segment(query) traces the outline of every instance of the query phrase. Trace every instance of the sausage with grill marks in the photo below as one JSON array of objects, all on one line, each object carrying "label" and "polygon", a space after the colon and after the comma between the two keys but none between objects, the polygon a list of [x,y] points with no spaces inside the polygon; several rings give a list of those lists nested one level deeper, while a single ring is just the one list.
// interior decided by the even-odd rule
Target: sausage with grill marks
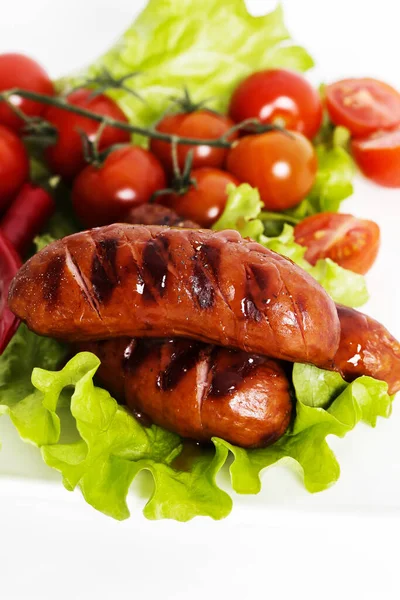
[{"label": "sausage with grill marks", "polygon": [[99,342],[87,342],[79,345],[79,349],[94,352],[102,362],[97,373],[101,383],[117,398],[124,399],[134,414],[149,418],[158,425],[173,431],[184,437],[207,443],[214,436],[220,437],[232,443],[246,448],[263,447],[275,442],[287,429],[290,419],[292,407],[288,381],[282,368],[277,362],[266,357],[218,347],[187,339],[159,340],[121,338]]},{"label": "sausage with grill marks", "polygon": [[[336,370],[349,382],[360,376],[367,375],[386,382],[388,386],[388,393],[393,394],[400,390],[400,344],[388,331],[384,326],[370,317],[348,307],[337,305],[337,309],[341,328],[341,334],[339,346],[333,365],[329,363],[326,368]],[[190,227],[199,227],[185,221],[181,221],[179,216],[170,209],[157,204],[153,205],[146,204],[135,208],[131,212],[132,218],[137,220],[129,220],[129,222],[141,222],[147,224],[153,224]]]},{"label": "sausage with grill marks", "polygon": [[20,269],[11,286],[9,300],[11,310],[35,332],[68,341],[95,340],[114,337],[186,337],[291,361],[324,365],[333,359],[339,343],[339,321],[334,303],[315,280],[289,260],[249,240],[245,240],[235,231],[216,232],[205,230],[173,229],[162,227],[118,224],[75,234],[53,243],[34,256]]}]

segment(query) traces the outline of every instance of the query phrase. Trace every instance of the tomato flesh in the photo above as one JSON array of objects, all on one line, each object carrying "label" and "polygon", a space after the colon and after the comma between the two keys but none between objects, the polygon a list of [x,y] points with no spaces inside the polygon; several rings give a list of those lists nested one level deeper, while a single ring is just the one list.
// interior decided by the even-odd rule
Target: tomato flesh
[{"label": "tomato flesh", "polygon": [[[99,127],[99,123],[92,119],[78,115],[56,107],[49,107],[45,113],[45,118],[57,128],[58,134],[57,142],[46,150],[46,159],[51,169],[65,179],[71,180],[85,167],[82,142],[79,131],[84,132],[89,138],[93,140]],[[112,99],[102,94],[92,97],[92,90],[82,89],[70,94],[67,98],[68,103],[81,107],[93,112],[124,122],[128,122],[126,117],[122,111]],[[107,126],[100,137],[99,150],[104,150],[112,145],[129,142],[130,138],[130,132]]]},{"label": "tomato flesh", "polygon": [[379,131],[366,138],[362,138],[353,140],[351,145],[354,158],[364,175],[379,184],[386,187],[400,187],[400,129],[396,129],[392,131]]},{"label": "tomato flesh", "polygon": [[379,129],[390,129],[400,124],[400,95],[394,88],[383,82],[369,78],[349,79],[339,81],[326,87],[326,105],[331,119],[335,125],[346,126],[355,137],[367,135]]},{"label": "tomato flesh", "polygon": [[[205,110],[198,110],[190,113],[181,113],[165,116],[157,125],[156,129],[161,132],[186,137],[201,139],[218,139],[235,125],[232,120],[228,117]],[[179,144],[177,148],[178,167],[183,170],[189,150],[193,150],[193,168],[208,167],[214,167],[218,168],[224,165],[228,150],[204,145],[194,146]],[[173,173],[172,148],[170,143],[152,139],[150,145],[151,151],[157,156],[169,173]],[[237,138],[237,132],[229,137],[231,141]]]},{"label": "tomato flesh", "polygon": [[329,258],[341,266],[354,272],[364,274],[371,268],[378,254],[380,242],[380,231],[378,225],[372,221],[359,219],[351,215],[339,213],[320,213],[307,218],[294,227],[295,242],[307,248],[305,258],[314,266],[319,259]]},{"label": "tomato flesh", "polygon": [[[47,95],[53,96],[55,92],[54,86],[45,70],[35,61],[25,55],[13,53],[8,53],[4,54],[0,54],[0,91],[9,90],[13,88],[19,88]],[[16,96],[11,96],[10,101],[28,116],[39,116],[43,114],[45,109],[45,105],[26,99]],[[8,127],[18,131],[24,123],[12,110],[4,101],[0,103],[0,123]]]},{"label": "tomato flesh", "polygon": [[104,163],[100,168],[90,165],[85,168],[75,180],[72,192],[72,200],[75,213],[85,227],[101,226],[115,222],[122,221],[133,207],[148,202],[154,192],[166,187],[166,178],[162,167],[158,159],[145,149],[135,146],[127,146],[115,150],[109,154]]},{"label": "tomato flesh", "polygon": [[292,132],[288,135],[277,131],[273,131],[264,134],[243,137],[231,150],[227,159],[227,169],[242,182],[247,182],[254,187],[258,188],[261,199],[267,209],[277,211],[285,210],[298,204],[309,192],[314,182],[317,170],[317,160],[314,148],[308,139],[298,132]]},{"label": "tomato flesh", "polygon": [[295,130],[300,132],[310,139],[314,137],[320,128],[322,120],[322,104],[318,93],[303,76],[292,71],[281,69],[272,69],[255,73],[246,78],[236,89],[231,99],[229,113],[235,122],[240,122],[250,118],[256,118],[266,124],[279,124],[290,130]]},{"label": "tomato flesh", "polygon": [[192,171],[191,177],[196,183],[184,194],[171,194],[167,196],[160,196],[158,201],[172,209],[182,217],[197,223],[202,227],[207,228],[211,227],[219,218],[222,214],[226,205],[228,194],[227,189],[229,184],[239,185],[239,181],[235,177],[228,173],[218,169],[210,168],[200,168]]}]

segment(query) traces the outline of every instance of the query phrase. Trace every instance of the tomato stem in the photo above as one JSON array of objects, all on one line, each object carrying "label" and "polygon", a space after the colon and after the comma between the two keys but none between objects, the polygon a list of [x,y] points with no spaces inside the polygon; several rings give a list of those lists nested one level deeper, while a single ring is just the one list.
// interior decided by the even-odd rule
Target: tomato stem
[{"label": "tomato stem", "polygon": [[233,142],[229,140],[230,136],[237,131],[254,127],[253,133],[259,133],[274,130],[284,131],[281,127],[273,125],[263,125],[256,119],[248,119],[235,125],[218,138],[210,139],[203,139],[186,137],[182,137],[158,131],[152,127],[146,128],[138,126],[90,111],[82,107],[69,103],[65,98],[61,97],[50,96],[24,89],[14,88],[0,93],[0,99],[10,104],[10,97],[14,95],[58,108],[93,120],[102,124],[150,138],[155,139],[169,143],[184,144],[194,146],[207,146],[219,148],[231,148]]},{"label": "tomato stem", "polygon": [[[231,148],[231,143],[225,138],[229,137],[229,131],[219,138],[209,139],[205,139],[182,137],[160,132],[151,127],[145,128],[104,116],[73,104],[69,104],[66,99],[59,97],[55,97],[17,88],[0,93],[0,100],[5,100],[14,95],[48,105],[82,116],[115,128],[127,131],[147,137],[171,143],[175,137],[177,144],[182,144],[198,146],[209,146],[221,148]],[[239,126],[235,125],[234,130],[237,130]]]}]

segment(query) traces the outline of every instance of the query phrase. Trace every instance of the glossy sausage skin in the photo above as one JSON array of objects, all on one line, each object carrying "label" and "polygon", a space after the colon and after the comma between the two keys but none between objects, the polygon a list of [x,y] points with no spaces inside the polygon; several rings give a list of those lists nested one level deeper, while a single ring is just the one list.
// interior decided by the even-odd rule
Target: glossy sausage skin
[{"label": "glossy sausage skin", "polygon": [[200,226],[196,223],[192,221],[184,219],[171,209],[160,204],[152,204],[146,203],[133,208],[131,210],[124,221],[131,224],[154,225],[198,229]]},{"label": "glossy sausage skin", "polygon": [[339,347],[334,360],[334,370],[338,371],[346,381],[352,381],[359,376],[366,375],[387,382],[389,394],[393,394],[400,390],[400,344],[388,331],[384,326],[370,317],[353,309],[337,305],[337,309],[341,327],[341,337]]},{"label": "glossy sausage skin", "polygon": [[263,447],[273,443],[284,433],[289,423],[292,407],[288,381],[282,368],[277,362],[266,357],[223,348],[185,339],[159,340],[121,338],[99,342],[87,342],[80,345],[79,349],[94,352],[102,361],[98,373],[101,383],[113,394],[125,400],[129,408],[137,415],[150,417],[151,421],[184,437],[207,443],[214,436],[220,437],[232,443],[246,448]]},{"label": "glossy sausage skin", "polygon": [[[343,377],[349,381],[354,380],[357,376],[368,375],[380,380],[387,382],[389,394],[393,394],[400,390],[400,345],[394,337],[379,323],[373,319],[352,309],[342,306],[336,305],[341,326],[341,338],[338,350],[335,357],[333,368],[340,372]],[[192,227],[186,222],[180,221],[180,217],[169,208],[158,205],[152,205],[146,204],[133,209],[132,216],[140,220],[131,222],[142,222],[146,224],[159,224]],[[332,368],[330,363],[327,368]],[[195,223],[193,227],[199,227]],[[159,219],[168,219],[163,221]]]},{"label": "glossy sausage skin", "polygon": [[186,337],[295,362],[310,362],[320,366],[332,360],[338,347],[340,328],[335,305],[320,285],[310,276],[287,259],[249,240],[245,240],[235,231],[214,232],[207,230],[173,229],[165,227],[116,224],[72,235],[51,244],[30,259],[18,272],[10,288],[9,301],[11,310],[35,332],[68,341],[96,340],[114,337]]}]

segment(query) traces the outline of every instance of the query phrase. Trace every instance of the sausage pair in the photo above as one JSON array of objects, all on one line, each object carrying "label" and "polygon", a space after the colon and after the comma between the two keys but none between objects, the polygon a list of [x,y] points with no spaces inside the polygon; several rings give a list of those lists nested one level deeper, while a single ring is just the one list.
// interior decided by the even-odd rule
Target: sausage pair
[{"label": "sausage pair", "polygon": [[[288,382],[281,365],[263,355],[294,362],[309,362],[325,368],[337,370],[349,380],[361,374],[368,374],[388,382],[392,394],[400,388],[400,346],[382,325],[356,311],[336,306],[315,281],[290,261],[232,232],[195,231],[143,226],[115,225],[71,236],[53,244],[30,259],[15,278],[10,293],[10,304],[13,311],[38,333],[72,341],[128,337],[85,346],[100,356],[103,362],[100,374],[110,391],[125,398],[130,407],[151,417],[153,421],[186,436],[205,441],[216,435],[246,448],[270,444],[283,433],[289,422],[291,405]],[[172,336],[191,340],[135,341],[135,337],[157,338]],[[200,342],[211,342],[236,349],[217,348]]]},{"label": "sausage pair", "polygon": [[[120,338],[98,342],[85,342],[78,349],[93,352],[101,361],[98,374],[101,383],[117,398],[125,401],[132,411],[148,417],[154,422],[183,436],[205,442],[215,435],[242,447],[260,447],[272,443],[282,435],[288,426],[292,407],[288,381],[281,365],[266,357],[183,339],[161,340]],[[337,306],[341,327],[341,341],[332,366],[349,382],[363,374],[388,382],[390,394],[400,390],[400,346],[381,324],[353,309]]]}]

